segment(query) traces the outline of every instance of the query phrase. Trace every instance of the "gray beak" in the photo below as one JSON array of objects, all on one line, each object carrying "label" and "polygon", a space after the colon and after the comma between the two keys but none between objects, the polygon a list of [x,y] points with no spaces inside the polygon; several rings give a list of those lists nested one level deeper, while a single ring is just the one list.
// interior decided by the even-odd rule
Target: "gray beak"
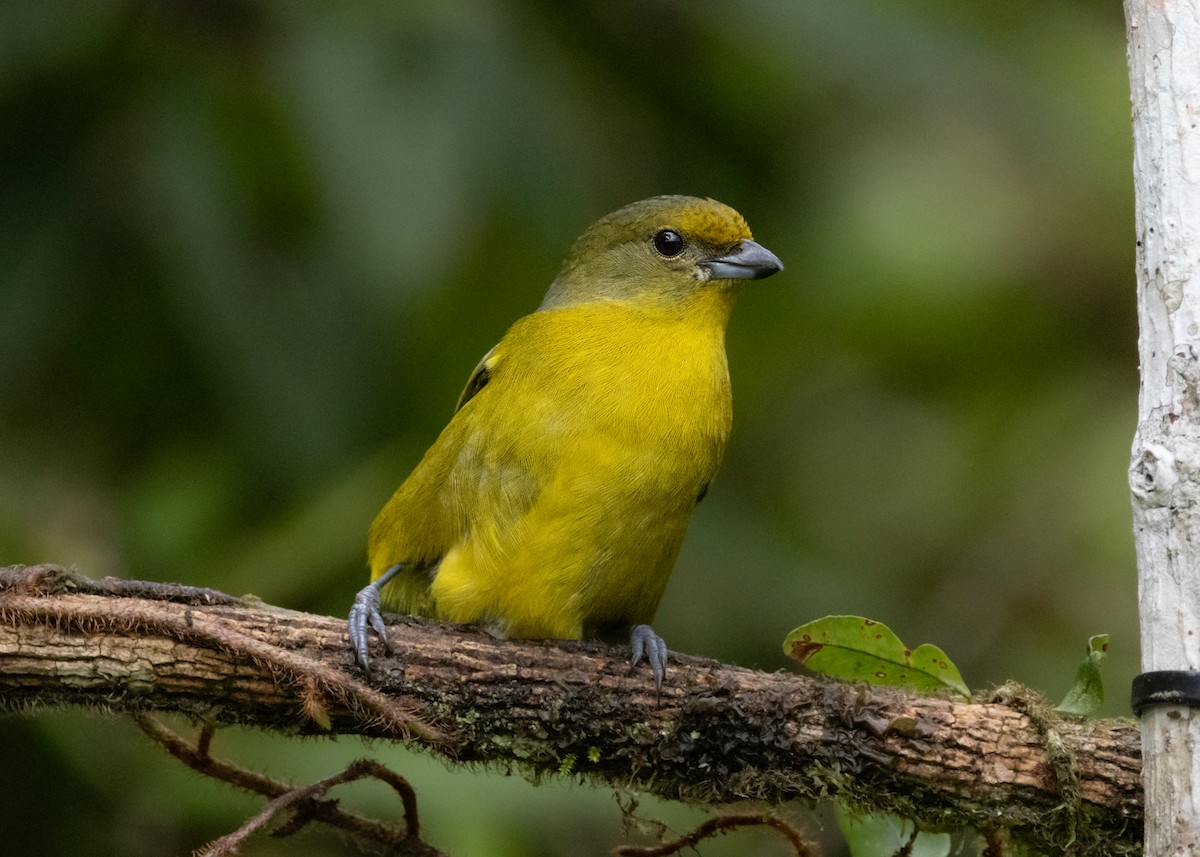
[{"label": "gray beak", "polygon": [[751,240],[741,240],[730,252],[705,263],[713,279],[761,279],[783,270],[783,264],[771,251]]}]

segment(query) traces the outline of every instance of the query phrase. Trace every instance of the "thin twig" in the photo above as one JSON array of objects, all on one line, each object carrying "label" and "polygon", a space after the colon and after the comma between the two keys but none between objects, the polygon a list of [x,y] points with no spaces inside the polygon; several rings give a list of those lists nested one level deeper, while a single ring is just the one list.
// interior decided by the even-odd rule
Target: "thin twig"
[{"label": "thin twig", "polygon": [[769,827],[781,833],[788,841],[797,857],[815,857],[815,852],[803,839],[799,831],[782,819],[769,813],[743,813],[716,816],[707,820],[689,833],[672,842],[651,846],[620,845],[613,849],[614,857],[665,857],[679,852],[686,848],[692,848],[701,841],[730,831],[738,827],[755,825]]},{"label": "thin twig", "polygon": [[229,857],[238,853],[238,849],[247,838],[268,824],[278,815],[292,809],[295,814],[293,819],[274,833],[280,837],[292,835],[314,819],[334,802],[323,798],[333,786],[372,776],[389,784],[399,793],[405,806],[405,816],[409,826],[398,842],[380,844],[415,845],[418,841],[415,793],[406,781],[374,760],[360,759],[351,763],[339,773],[306,786],[293,789],[270,801],[260,813],[237,830],[210,843],[198,852],[198,857]]},{"label": "thin twig", "polygon": [[[266,825],[284,810],[293,809],[296,814],[276,835],[290,835],[311,821],[318,820],[345,831],[367,845],[389,849],[389,853],[420,855],[436,855],[441,853],[420,840],[415,792],[406,780],[373,760],[361,759],[351,763],[342,772],[304,787],[294,787],[289,784],[214,758],[206,753],[213,733],[210,726],[203,727],[196,745],[192,745],[156,719],[146,715],[133,715],[140,729],[169,753],[196,771],[234,786],[272,799],[262,811],[236,831],[209,844],[200,853],[208,857],[221,857],[235,853],[245,839]],[[337,801],[324,797],[333,786],[365,777],[380,779],[392,787],[401,799],[406,826],[404,830],[339,809]]]}]

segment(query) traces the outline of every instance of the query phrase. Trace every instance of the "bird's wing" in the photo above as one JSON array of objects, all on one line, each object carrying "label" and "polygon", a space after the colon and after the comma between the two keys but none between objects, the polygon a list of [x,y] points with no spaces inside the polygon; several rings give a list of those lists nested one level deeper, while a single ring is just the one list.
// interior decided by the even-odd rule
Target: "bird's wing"
[{"label": "bird's wing", "polygon": [[499,358],[499,344],[488,351],[476,366],[459,398],[455,408],[455,414],[490,381],[492,370]]},{"label": "bird's wing", "polygon": [[[500,369],[506,352],[503,342],[489,351],[471,374],[451,420],[417,466],[384,507],[372,526],[369,548],[373,579],[395,563],[411,564],[414,569],[435,570],[444,555],[466,537],[504,529],[527,511],[544,476],[532,472],[545,462],[530,460],[523,447],[523,407],[512,399],[522,399],[522,389],[513,390],[513,379]],[[487,387],[487,394],[469,408],[465,407]],[[420,573],[424,587],[430,578]],[[406,587],[392,585],[393,592]]]}]

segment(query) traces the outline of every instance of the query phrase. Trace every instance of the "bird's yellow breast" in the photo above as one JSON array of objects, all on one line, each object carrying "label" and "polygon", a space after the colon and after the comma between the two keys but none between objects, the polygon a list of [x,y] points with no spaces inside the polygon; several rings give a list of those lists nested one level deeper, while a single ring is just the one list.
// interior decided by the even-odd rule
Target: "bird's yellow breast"
[{"label": "bird's yellow breast", "polygon": [[463,405],[418,466],[380,514],[371,530],[370,559],[374,578],[398,561],[427,566],[427,570],[403,575],[384,593],[397,608],[459,622],[485,622],[504,634],[526,637],[577,637],[597,626],[651,621],[677,555],[692,508],[717,469],[730,429],[732,407],[723,338],[732,296],[718,286],[702,291],[686,308],[600,302],[539,311],[518,321],[482,364],[484,381]]}]

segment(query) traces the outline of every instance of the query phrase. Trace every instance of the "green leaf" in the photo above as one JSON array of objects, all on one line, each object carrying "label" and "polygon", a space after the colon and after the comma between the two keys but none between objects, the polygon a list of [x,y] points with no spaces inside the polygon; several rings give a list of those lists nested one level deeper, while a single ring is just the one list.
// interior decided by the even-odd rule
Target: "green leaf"
[{"label": "green leaf", "polygon": [[887,626],[869,619],[853,616],[827,616],[796,628],[785,639],[783,647],[785,653],[811,670],[832,677],[882,685],[901,686],[920,691],[952,690],[965,698],[971,695],[957,668],[940,648],[926,643],[910,651]]},{"label": "green leaf", "polygon": [[893,815],[877,813],[858,813],[847,808],[840,800],[835,803],[838,824],[852,857],[892,857],[911,842],[911,850],[907,853],[913,857],[947,857],[951,847],[951,838],[949,833],[918,833],[913,837],[915,826],[911,821]]},{"label": "green leaf", "polygon": [[1082,716],[1096,715],[1104,703],[1104,691],[1099,667],[1108,650],[1110,636],[1106,634],[1092,636],[1089,640],[1087,655],[1077,670],[1075,683],[1055,710],[1061,713]]}]

